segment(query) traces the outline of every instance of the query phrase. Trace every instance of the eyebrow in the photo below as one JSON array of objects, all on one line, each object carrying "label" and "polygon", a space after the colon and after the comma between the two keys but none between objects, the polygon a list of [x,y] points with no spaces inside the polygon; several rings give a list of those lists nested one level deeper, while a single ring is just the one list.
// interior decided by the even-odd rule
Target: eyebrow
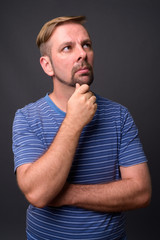
[{"label": "eyebrow", "polygon": [[65,46],[69,46],[74,44],[73,43],[72,41],[67,41],[69,42],[64,42],[61,44],[60,45],[58,48],[59,53]]},{"label": "eyebrow", "polygon": [[73,43],[72,41],[67,41],[69,42],[64,42],[59,46],[59,50],[60,49],[65,46],[70,45],[74,44]]},{"label": "eyebrow", "polygon": [[90,43],[92,46],[92,42],[91,39],[86,39],[84,40],[83,40],[81,44]]}]

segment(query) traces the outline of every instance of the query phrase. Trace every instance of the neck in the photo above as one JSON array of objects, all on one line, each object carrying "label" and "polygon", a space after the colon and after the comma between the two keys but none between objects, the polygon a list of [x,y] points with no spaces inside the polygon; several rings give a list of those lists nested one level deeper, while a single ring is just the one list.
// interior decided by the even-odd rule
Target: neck
[{"label": "neck", "polygon": [[67,106],[68,101],[70,97],[71,97],[75,90],[75,88],[73,87],[68,86],[56,81],[54,81],[54,88],[53,92],[49,95],[51,99],[55,104],[55,105],[63,111],[66,112]]}]

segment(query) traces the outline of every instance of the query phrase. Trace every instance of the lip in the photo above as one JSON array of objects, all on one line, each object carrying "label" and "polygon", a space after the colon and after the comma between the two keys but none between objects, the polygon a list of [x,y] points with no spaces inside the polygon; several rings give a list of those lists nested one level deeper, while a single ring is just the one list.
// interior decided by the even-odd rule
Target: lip
[{"label": "lip", "polygon": [[81,68],[76,71],[76,73],[88,73],[89,71],[90,70],[86,67],[82,68]]}]

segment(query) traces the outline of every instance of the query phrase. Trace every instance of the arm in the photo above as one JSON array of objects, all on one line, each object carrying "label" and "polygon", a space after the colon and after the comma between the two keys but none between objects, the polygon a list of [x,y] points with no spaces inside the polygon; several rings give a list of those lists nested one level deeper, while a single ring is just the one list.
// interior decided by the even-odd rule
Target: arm
[{"label": "arm", "polygon": [[73,205],[79,207],[84,208],[95,211],[112,212],[126,211],[129,210],[147,206],[149,204],[151,196],[151,183],[148,168],[146,162],[141,164],[129,167],[120,167],[122,179],[114,182],[104,184],[90,185],[67,185],[57,198],[51,204],[52,206]]},{"label": "arm", "polygon": [[17,178],[18,184],[20,188],[30,203],[38,207],[42,207],[46,205],[53,199],[56,197],[63,187],[66,181],[74,156],[80,135],[83,128],[93,117],[97,106],[95,102],[95,97],[89,90],[89,86],[87,85],[77,86],[77,87],[74,93],[69,100],[67,107],[67,111],[66,116],[55,138],[52,143],[47,152],[33,163],[29,164],[24,164],[17,168]]}]

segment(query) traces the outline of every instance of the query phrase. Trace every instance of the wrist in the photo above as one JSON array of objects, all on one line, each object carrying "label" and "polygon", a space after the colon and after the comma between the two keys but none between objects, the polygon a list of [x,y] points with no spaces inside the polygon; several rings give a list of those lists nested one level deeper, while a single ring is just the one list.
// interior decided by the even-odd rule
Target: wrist
[{"label": "wrist", "polygon": [[75,120],[77,119],[75,119],[71,116],[66,115],[65,119],[64,117],[63,125],[71,131],[77,133],[77,134],[81,134],[82,131],[84,126],[80,123],[78,123],[80,122]]}]

